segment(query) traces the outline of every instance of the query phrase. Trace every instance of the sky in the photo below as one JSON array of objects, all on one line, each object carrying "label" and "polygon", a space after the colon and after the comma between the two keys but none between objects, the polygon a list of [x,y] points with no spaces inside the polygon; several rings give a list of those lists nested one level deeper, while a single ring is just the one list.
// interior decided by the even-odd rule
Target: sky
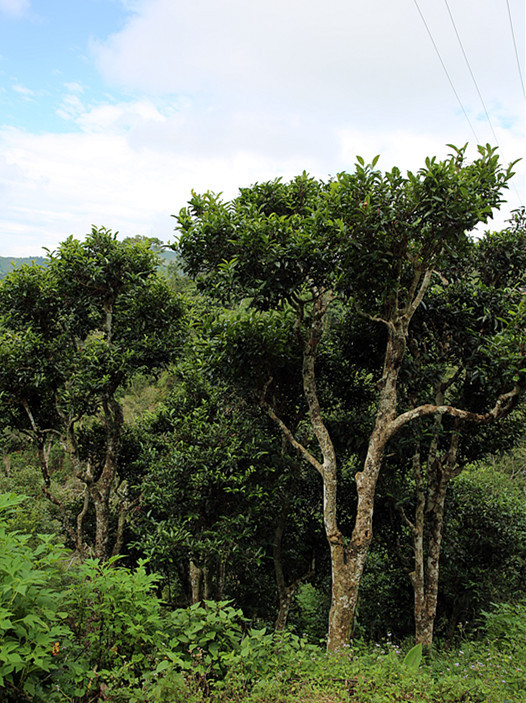
[{"label": "sky", "polygon": [[[174,242],[175,215],[189,201],[192,190],[222,192],[227,199],[235,196],[239,187],[280,177],[286,181],[305,170],[321,180],[354,168],[357,154],[369,161],[379,153],[378,168],[420,169],[428,156],[447,157],[449,144],[468,144],[473,159],[477,143],[497,145],[504,164],[525,156],[525,25],[523,0],[185,0],[0,0],[0,256],[39,256],[72,235],[82,239],[94,226],[105,226],[125,237],[140,234]],[[505,205],[487,227],[500,230],[513,209],[525,203],[525,162],[518,163]]]}]

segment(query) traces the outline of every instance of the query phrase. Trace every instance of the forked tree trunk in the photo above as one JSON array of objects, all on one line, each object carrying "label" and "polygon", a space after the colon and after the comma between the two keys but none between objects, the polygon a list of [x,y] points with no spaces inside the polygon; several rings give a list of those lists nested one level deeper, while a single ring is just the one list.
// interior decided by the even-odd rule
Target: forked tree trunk
[{"label": "forked tree trunk", "polygon": [[[332,291],[324,291],[315,296],[309,333],[303,344],[303,362],[302,373],[304,394],[308,404],[310,421],[323,459],[319,462],[304,446],[300,444],[268,403],[264,403],[270,416],[278,425],[287,439],[321,475],[323,483],[323,521],[331,555],[332,591],[328,630],[328,651],[335,651],[348,644],[351,634],[361,579],[372,537],[372,524],[376,486],[386,445],[395,430],[393,421],[396,416],[396,386],[400,367],[403,360],[410,316],[402,316],[397,322],[388,324],[388,340],[375,427],[371,436],[367,455],[363,470],[355,474],[358,502],[355,524],[350,542],[346,548],[337,520],[337,459],[330,434],[323,420],[317,390],[315,374],[315,361],[318,346],[324,332],[325,314],[333,297]],[[302,319],[302,309],[298,318]]]},{"label": "forked tree trunk", "polygon": [[368,552],[373,536],[373,518],[376,487],[387,443],[393,433],[393,421],[396,415],[397,394],[396,390],[398,374],[405,352],[407,329],[407,322],[403,320],[397,325],[392,324],[388,329],[388,338],[375,425],[369,440],[368,449],[363,469],[355,475],[358,500],[354,527],[349,545],[344,549],[341,536],[341,546],[331,543],[331,553],[333,569],[333,596],[329,626],[328,650],[335,651],[348,643],[350,637],[358,600],[359,589]]},{"label": "forked tree trunk", "polygon": [[104,421],[106,428],[106,437],[105,460],[99,477],[89,481],[88,488],[95,510],[95,537],[94,556],[105,561],[109,555],[110,499],[112,490],[116,475],[116,468],[123,424],[123,417],[121,405],[111,397],[103,401]]},{"label": "forked tree trunk", "polygon": [[[323,482],[323,515],[325,532],[330,547],[332,576],[332,594],[328,633],[328,650],[333,651],[340,649],[349,642],[358,599],[359,588],[372,536],[375,491],[387,443],[405,425],[423,416],[447,414],[458,419],[479,422],[488,422],[502,416],[516,403],[519,391],[517,386],[511,391],[500,396],[492,410],[482,415],[444,405],[426,404],[398,415],[397,385],[399,372],[405,356],[409,325],[414,314],[421,302],[433,274],[429,269],[424,273],[416,271],[406,305],[401,309],[395,307],[389,320],[371,319],[385,324],[388,335],[382,375],[379,384],[379,396],[375,425],[369,441],[367,454],[363,469],[355,475],[358,502],[355,522],[350,542],[346,548],[337,520],[337,461],[330,434],[323,420],[316,386],[315,371],[316,352],[324,330],[325,314],[334,296],[331,291],[321,291],[314,294],[312,318],[308,334],[303,340],[303,362],[302,373],[304,394],[308,404],[310,421],[322,456],[321,462],[299,442],[263,396],[262,403],[287,439],[320,474]],[[300,305],[296,329],[300,330],[303,320],[303,310]],[[431,549],[440,549],[440,540],[436,539]],[[438,559],[436,559],[436,574],[438,574]],[[435,560],[430,565],[433,573]]]},{"label": "forked tree trunk", "polygon": [[441,474],[439,466],[434,466],[436,480],[429,490],[429,501],[426,501],[424,484],[417,488],[417,504],[413,529],[414,569],[409,575],[413,587],[414,599],[415,640],[430,652],[432,646],[438,596],[439,563],[445,500],[449,478]]},{"label": "forked tree trunk", "polygon": [[[439,564],[443,527],[446,494],[450,480],[459,473],[456,463],[458,451],[460,421],[456,421],[447,451],[439,455],[438,446],[438,433],[442,426],[441,417],[435,419],[435,437],[430,447],[424,476],[420,460],[420,453],[418,449],[413,458],[413,473],[416,489],[416,503],[414,524],[404,516],[413,533],[414,569],[409,575],[414,592],[415,643],[421,643],[428,652],[432,648],[438,597],[439,573]],[[443,397],[439,397],[437,402],[443,402]]]},{"label": "forked tree trunk", "polygon": [[216,569],[212,560],[208,561],[205,556],[205,560],[200,566],[191,558],[189,562],[189,583],[190,587],[191,605],[206,600],[222,600],[222,590],[224,586],[223,579],[226,572],[226,567],[219,562]]}]

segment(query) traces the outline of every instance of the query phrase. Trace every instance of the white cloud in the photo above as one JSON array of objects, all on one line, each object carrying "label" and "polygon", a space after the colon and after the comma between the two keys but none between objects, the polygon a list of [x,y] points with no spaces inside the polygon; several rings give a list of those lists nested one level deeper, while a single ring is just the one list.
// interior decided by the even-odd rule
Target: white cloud
[{"label": "white cloud", "polygon": [[82,95],[85,90],[78,84],[65,84],[68,89],[56,111],[59,117],[68,121],[72,121],[83,131],[89,133],[123,134],[142,125],[149,126],[163,122],[174,112],[175,108],[171,106],[157,106],[148,98],[118,102],[113,99],[104,101],[98,100],[90,103],[83,100]]},{"label": "white cloud", "polygon": [[25,15],[29,11],[30,7],[29,0],[0,0],[0,12],[13,17],[20,17]]},{"label": "white cloud", "polygon": [[[278,174],[294,164],[296,172],[304,168],[322,175],[351,167],[356,153],[383,153],[386,160],[417,168],[428,154],[447,151],[443,145],[476,141],[495,143],[445,6],[432,0],[419,2],[462,104],[457,101],[412,0],[359,2],[355,0],[256,0],[248,4],[245,0],[195,0],[191,3],[175,3],[171,0],[137,0],[125,28],[93,48],[100,70],[109,82],[155,99],[177,96],[179,107],[153,130],[137,124],[130,138],[155,150],[164,148],[180,154],[222,159],[229,154],[250,154],[264,164],[273,163]],[[490,114],[504,160],[512,160],[523,154],[524,108],[506,13],[492,3],[458,0],[453,8],[455,23]],[[511,1],[517,28],[523,26],[524,10],[521,2]]]},{"label": "white cloud", "polygon": [[[99,67],[109,81],[146,93],[206,95],[223,104],[281,110],[311,111],[318,116],[331,115],[363,125],[388,120],[397,127],[420,124],[422,107],[429,125],[439,125],[451,112],[451,104],[458,109],[447,80],[412,0],[389,3],[379,0],[364,3],[357,0],[254,0],[232,0],[220,3],[215,0],[195,0],[191,3],[175,3],[171,0],[141,0],[125,28],[95,48]],[[456,21],[487,100],[492,100],[496,90],[509,103],[516,72],[505,12],[493,3],[480,4],[477,0],[459,0]],[[443,4],[424,0],[421,4],[452,77],[469,111],[478,111],[481,107]],[[498,42],[507,31],[507,52]],[[488,46],[487,36],[497,45]]]},{"label": "white cloud", "polygon": [[[88,98],[92,93],[75,80],[67,84],[57,111],[69,133],[35,135],[15,129],[0,129],[0,204],[3,254],[39,254],[32,241],[53,248],[70,233],[81,237],[94,224],[107,226],[124,234],[153,234],[166,240],[173,236],[173,214],[186,203],[192,189],[222,191],[227,198],[234,196],[238,187],[281,176],[287,180],[305,169],[320,179],[353,167],[357,153],[368,159],[381,153],[380,168],[419,169],[427,155],[446,156],[448,142],[460,144],[473,139],[411,0],[358,2],[354,0],[253,0],[174,2],[170,0],[120,0],[132,13],[124,29],[93,49],[102,72],[111,85],[126,88],[124,96]],[[517,158],[524,152],[522,106],[506,16],[494,3],[458,0],[454,12],[493,121],[504,161]],[[479,139],[485,143],[493,139],[442,5],[431,0],[420,0]],[[520,177],[508,193],[515,208],[524,199],[524,164],[520,164]],[[513,12],[522,5],[512,0]]]},{"label": "white cloud", "polygon": [[84,88],[80,83],[76,82],[68,82],[64,84],[64,86],[67,90],[69,93],[78,94],[83,94],[84,92]]},{"label": "white cloud", "polygon": [[[447,149],[433,135],[345,128],[325,140],[319,148],[308,148],[312,125],[305,123],[288,124],[286,133],[280,136],[278,128],[256,147],[251,139],[262,123],[241,114],[238,122],[217,124],[213,115],[195,126],[192,112],[164,113],[146,101],[82,108],[73,117],[85,130],[68,134],[32,134],[16,129],[0,129],[0,205],[2,234],[0,255],[39,255],[42,246],[53,248],[71,234],[81,237],[90,230],[92,224],[108,226],[124,235],[142,234],[158,236],[164,240],[173,239],[174,215],[187,202],[192,189],[222,191],[226,198],[233,197],[240,186],[277,177],[292,178],[304,169],[322,179],[343,169],[352,169],[357,153],[368,159],[381,152],[379,167],[386,170],[396,164],[403,169],[422,167],[425,155],[445,156]],[[519,148],[518,141],[511,139],[505,145],[511,152]],[[198,144],[202,132],[204,145]],[[498,136],[504,138],[507,133],[503,130]],[[297,138],[291,145],[291,134]]]},{"label": "white cloud", "polygon": [[12,86],[12,90],[22,96],[24,100],[34,102],[37,94],[34,90],[30,89],[25,86],[19,84],[15,84]]},{"label": "white cloud", "polygon": [[83,104],[78,95],[72,93],[64,96],[61,103],[56,112],[57,112],[58,116],[65,120],[75,120],[82,115],[85,109]]}]

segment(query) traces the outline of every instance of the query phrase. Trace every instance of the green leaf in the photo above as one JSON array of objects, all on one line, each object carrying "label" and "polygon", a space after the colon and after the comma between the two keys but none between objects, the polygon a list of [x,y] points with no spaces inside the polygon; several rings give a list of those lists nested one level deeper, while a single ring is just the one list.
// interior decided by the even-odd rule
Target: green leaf
[{"label": "green leaf", "polygon": [[403,663],[409,668],[414,671],[418,670],[422,657],[422,643],[419,643],[412,648],[411,648],[404,658]]}]

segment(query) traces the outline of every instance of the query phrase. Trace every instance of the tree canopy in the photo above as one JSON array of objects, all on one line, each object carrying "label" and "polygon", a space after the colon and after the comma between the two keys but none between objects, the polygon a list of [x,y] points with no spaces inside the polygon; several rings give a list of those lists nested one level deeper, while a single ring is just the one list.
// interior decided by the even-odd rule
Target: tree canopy
[{"label": "tree canopy", "polygon": [[[329,626],[329,648],[339,648],[348,641],[361,578],[372,535],[375,489],[388,442],[406,425],[426,416],[450,415],[470,422],[487,423],[510,411],[518,398],[517,374],[522,365],[520,354],[507,358],[513,368],[509,382],[487,401],[481,412],[438,402],[436,395],[421,399],[418,405],[401,407],[398,377],[406,356],[412,319],[421,310],[434,278],[448,275],[441,271],[454,259],[465,257],[470,249],[469,232],[480,222],[486,222],[502,201],[502,193],[512,175],[512,165],[503,169],[493,148],[480,146],[478,158],[467,164],[464,148],[455,148],[444,162],[430,157],[418,172],[404,175],[396,168],[384,174],[359,158],[353,173],[342,173],[324,183],[303,174],[287,184],[278,180],[241,189],[239,196],[227,204],[211,193],[194,196],[178,216],[179,249],[186,272],[195,277],[203,289],[231,303],[245,304],[259,312],[254,315],[240,313],[248,326],[267,326],[279,318],[288,317],[290,348],[295,347],[302,381],[303,402],[317,447],[308,446],[280,412],[280,390],[275,383],[280,371],[261,362],[257,344],[229,345],[232,323],[240,327],[238,319],[222,318],[229,363],[238,370],[240,379],[252,374],[255,395],[288,441],[322,477],[324,493],[324,523],[332,561],[332,602]],[[338,519],[338,457],[318,388],[316,366],[318,351],[337,305],[351,309],[354,315],[383,326],[383,351],[375,354],[382,360],[376,372],[377,386],[373,424],[361,470],[355,474],[357,501],[354,525],[349,536],[343,536]]]},{"label": "tree canopy", "polygon": [[[95,228],[82,242],[71,237],[47,257],[46,266],[25,266],[7,276],[0,285],[0,389],[4,424],[27,434],[37,445],[46,492],[65,511],[59,499],[50,492],[49,449],[56,440],[65,446],[72,462],[74,475],[84,485],[82,506],[74,522],[71,515],[63,515],[71,538],[79,552],[84,550],[83,520],[89,508],[95,509],[95,533],[92,546],[97,556],[106,557],[108,552],[110,499],[115,491],[116,465],[120,445],[123,421],[118,392],[138,370],[159,367],[172,359],[179,345],[182,305],[156,273],[157,259],[147,243],[119,242],[111,231]],[[124,518],[127,507],[125,494],[117,499],[118,510]],[[118,550],[120,539],[118,530],[113,548]]]}]

